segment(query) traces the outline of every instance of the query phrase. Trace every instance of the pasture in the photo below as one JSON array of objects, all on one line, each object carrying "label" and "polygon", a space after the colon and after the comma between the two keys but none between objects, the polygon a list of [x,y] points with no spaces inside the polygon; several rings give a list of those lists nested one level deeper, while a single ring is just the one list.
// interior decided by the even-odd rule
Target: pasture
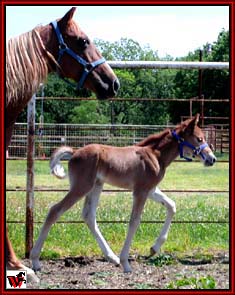
[{"label": "pasture", "polygon": [[[229,193],[183,192],[166,192],[166,194],[176,202],[177,210],[167,240],[162,249],[162,253],[172,253],[179,256],[196,251],[204,254],[222,250],[228,251],[229,245]],[[89,257],[102,255],[100,249],[85,224],[81,223],[81,212],[83,205],[83,201],[76,204],[71,210],[65,213],[53,227],[45,243],[42,253],[42,257],[48,259],[84,255]],[[224,162],[217,162],[214,167],[206,168],[199,162],[188,163],[184,162],[175,162],[168,168],[165,178],[160,184],[160,190],[229,190],[229,164]],[[97,219],[101,230],[114,252],[119,254],[125,238],[132,202],[131,194],[127,192],[103,192],[97,212]],[[142,217],[142,222],[134,239],[131,249],[131,255],[149,255],[149,249],[158,235],[167,210],[160,205],[148,199]],[[24,258],[25,208],[25,192],[7,192],[7,221],[16,221],[16,223],[9,223],[9,233],[18,256]],[[34,238],[37,238],[41,227],[50,206],[63,197],[66,192],[35,192],[35,213]],[[35,187],[40,187],[68,189],[68,180],[59,180],[50,175],[48,161],[35,161]],[[6,188],[25,187],[26,181],[26,160],[7,161],[6,168]],[[106,185],[105,189],[112,189]]]}]

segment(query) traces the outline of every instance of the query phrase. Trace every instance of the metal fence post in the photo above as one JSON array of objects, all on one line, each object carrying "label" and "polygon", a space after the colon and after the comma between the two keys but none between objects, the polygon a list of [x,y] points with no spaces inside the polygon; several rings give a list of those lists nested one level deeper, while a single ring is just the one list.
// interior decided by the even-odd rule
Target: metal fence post
[{"label": "metal fence post", "polygon": [[34,139],[35,131],[35,107],[36,95],[34,95],[28,104],[27,115],[27,182],[26,187],[27,185],[26,200],[26,234],[25,238],[26,240],[25,257],[29,259],[30,252],[33,246],[33,225],[34,195],[34,169],[35,141],[35,137]]}]

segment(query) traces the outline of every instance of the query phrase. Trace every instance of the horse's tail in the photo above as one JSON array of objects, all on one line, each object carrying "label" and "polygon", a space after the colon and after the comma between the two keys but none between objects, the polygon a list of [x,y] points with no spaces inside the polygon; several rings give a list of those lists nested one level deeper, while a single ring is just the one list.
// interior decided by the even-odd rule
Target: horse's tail
[{"label": "horse's tail", "polygon": [[74,152],[73,148],[67,146],[63,146],[55,150],[52,155],[50,161],[50,165],[51,173],[57,177],[57,178],[62,179],[66,177],[66,174],[64,169],[60,162],[61,159],[66,159],[70,160],[72,157]]}]

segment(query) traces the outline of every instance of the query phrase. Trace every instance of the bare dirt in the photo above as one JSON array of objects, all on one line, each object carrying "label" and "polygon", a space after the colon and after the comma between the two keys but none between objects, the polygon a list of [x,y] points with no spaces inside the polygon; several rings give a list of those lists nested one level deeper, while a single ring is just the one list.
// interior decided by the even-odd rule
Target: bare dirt
[{"label": "bare dirt", "polygon": [[[168,255],[162,255],[159,257],[148,259],[144,257],[130,257],[131,265],[134,272],[125,274],[120,266],[116,266],[102,258],[96,257],[68,257],[63,259],[49,260],[45,260],[41,261],[42,271],[37,273],[40,280],[39,285],[33,285],[28,282],[27,288],[36,289],[135,289],[229,289],[229,257],[227,252],[222,252],[211,255],[203,256],[187,255],[179,258]],[[28,259],[23,261],[30,266]]]}]

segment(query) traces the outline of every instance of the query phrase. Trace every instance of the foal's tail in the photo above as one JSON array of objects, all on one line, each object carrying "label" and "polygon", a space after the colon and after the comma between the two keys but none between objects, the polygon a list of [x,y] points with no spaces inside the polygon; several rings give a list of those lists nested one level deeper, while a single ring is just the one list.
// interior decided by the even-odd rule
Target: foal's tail
[{"label": "foal's tail", "polygon": [[70,160],[72,157],[74,152],[73,148],[67,146],[63,146],[55,150],[52,155],[50,161],[50,165],[51,173],[55,175],[57,178],[62,179],[66,177],[66,174],[63,167],[60,163],[60,160],[64,158]]}]

